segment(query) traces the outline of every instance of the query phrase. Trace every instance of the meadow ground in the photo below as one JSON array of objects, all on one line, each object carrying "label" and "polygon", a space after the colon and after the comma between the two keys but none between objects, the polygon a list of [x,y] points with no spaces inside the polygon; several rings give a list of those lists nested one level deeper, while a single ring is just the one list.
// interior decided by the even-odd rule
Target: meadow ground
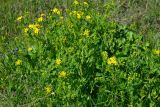
[{"label": "meadow ground", "polygon": [[0,106],[5,107],[20,106],[50,107],[54,106],[77,107],[93,106],[97,107],[102,106],[106,107],[110,106],[117,107],[139,106],[146,107],[158,107],[160,104],[160,25],[160,2],[157,0],[88,0],[68,0],[66,1],[60,0],[2,0],[0,6]]}]

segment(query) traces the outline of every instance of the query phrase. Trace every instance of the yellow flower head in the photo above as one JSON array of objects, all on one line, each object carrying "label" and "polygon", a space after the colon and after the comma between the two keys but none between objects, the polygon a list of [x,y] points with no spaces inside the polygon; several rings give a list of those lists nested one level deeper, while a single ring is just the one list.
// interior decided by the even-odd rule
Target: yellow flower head
[{"label": "yellow flower head", "polygon": [[35,28],[35,25],[33,24],[29,24],[28,28],[29,27],[31,29]]},{"label": "yellow flower head", "polygon": [[108,65],[109,64],[117,65],[118,64],[115,56],[111,57],[107,60]]},{"label": "yellow flower head", "polygon": [[21,65],[22,64],[22,60],[18,59],[15,63],[17,65]]},{"label": "yellow flower head", "polygon": [[55,13],[59,11],[58,8],[54,8],[52,11]]},{"label": "yellow flower head", "polygon": [[91,20],[91,16],[87,15],[85,18],[86,21],[90,21]]},{"label": "yellow flower head", "polygon": [[80,3],[76,0],[73,2],[73,4],[78,5]]},{"label": "yellow flower head", "polygon": [[29,24],[29,26],[28,27],[33,30],[33,32],[37,35],[39,33],[40,29],[38,28],[42,27],[38,24]]},{"label": "yellow flower head", "polygon": [[68,75],[67,74],[65,71],[61,71],[59,74],[59,77],[64,78]]},{"label": "yellow flower head", "polygon": [[23,17],[24,16],[19,16],[17,19],[17,21],[21,21]]},{"label": "yellow flower head", "polygon": [[44,14],[43,12],[40,16],[42,17],[46,15]]},{"label": "yellow flower head", "polygon": [[38,18],[38,22],[42,22],[43,21],[43,17],[42,16]]},{"label": "yellow flower head", "polygon": [[55,8],[51,11],[55,14],[61,15],[59,14],[61,13],[60,10],[57,8]]},{"label": "yellow flower head", "polygon": [[36,28],[34,28],[34,33],[37,35],[39,33],[40,29]]},{"label": "yellow flower head", "polygon": [[79,20],[81,17],[82,16],[78,13],[77,12],[76,16]]},{"label": "yellow flower head", "polygon": [[84,36],[89,36],[90,32],[90,30],[86,29],[83,33]]},{"label": "yellow flower head", "polygon": [[88,6],[88,3],[86,2],[84,2],[83,1],[84,5]]},{"label": "yellow flower head", "polygon": [[29,52],[33,50],[33,48],[29,47],[28,50]]},{"label": "yellow flower head", "polygon": [[29,29],[27,27],[26,29],[25,27],[24,32],[27,33]]},{"label": "yellow flower head", "polygon": [[58,65],[60,65],[62,63],[61,59],[56,59],[55,63]]},{"label": "yellow flower head", "polygon": [[156,49],[158,50],[154,49],[153,52],[154,54],[159,55],[160,55],[160,50]]},{"label": "yellow flower head", "polygon": [[77,19],[79,19],[83,16],[84,12],[78,11],[73,11],[69,14],[72,15],[73,15],[77,17]]},{"label": "yellow flower head", "polygon": [[45,90],[47,94],[51,93],[52,89],[51,85],[47,85],[45,88]]},{"label": "yellow flower head", "polygon": [[42,27],[41,26],[40,24],[36,23],[34,26],[38,28]]}]

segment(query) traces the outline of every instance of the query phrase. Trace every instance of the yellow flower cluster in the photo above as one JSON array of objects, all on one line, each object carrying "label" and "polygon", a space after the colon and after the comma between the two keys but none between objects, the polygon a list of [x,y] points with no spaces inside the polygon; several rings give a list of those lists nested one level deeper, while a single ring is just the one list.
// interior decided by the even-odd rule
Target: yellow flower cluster
[{"label": "yellow flower cluster", "polygon": [[47,85],[45,88],[45,90],[47,94],[51,93],[52,89],[51,85]]},{"label": "yellow flower cluster", "polygon": [[29,52],[33,50],[30,46],[28,49]]},{"label": "yellow flower cluster", "polygon": [[65,78],[67,75],[68,74],[64,71],[62,71],[60,72],[58,77],[63,78]]},{"label": "yellow flower cluster", "polygon": [[42,27],[38,24],[29,24],[29,26],[27,26],[31,29],[38,28]]},{"label": "yellow flower cluster", "polygon": [[[79,5],[80,4],[78,0],[74,0],[73,5]],[[82,3],[86,6],[88,6],[88,3],[85,1]]]},{"label": "yellow flower cluster", "polygon": [[76,15],[79,20],[81,17],[81,16],[78,12],[77,15]]},{"label": "yellow flower cluster", "polygon": [[159,55],[160,55],[160,50],[156,49],[158,50],[154,49],[153,52],[154,54]]},{"label": "yellow flower cluster", "polygon": [[24,32],[27,33],[29,29],[27,27],[26,29],[25,27]]},{"label": "yellow flower cluster", "polygon": [[61,11],[57,8],[52,9],[54,10],[50,10],[55,14],[56,14],[60,15],[61,13]]},{"label": "yellow flower cluster", "polygon": [[23,17],[24,16],[20,16],[15,20],[20,21],[21,21]]},{"label": "yellow flower cluster", "polygon": [[57,64],[55,65],[60,65],[62,63],[61,59],[56,59],[55,63]]},{"label": "yellow flower cluster", "polygon": [[86,29],[83,33],[84,36],[89,36],[90,32],[90,30]]},{"label": "yellow flower cluster", "polygon": [[43,21],[43,17],[42,16],[37,19],[38,22],[42,22]]},{"label": "yellow flower cluster", "polygon": [[73,11],[68,14],[73,15],[77,17],[77,19],[81,19],[83,16],[84,18],[86,21],[90,21],[91,20],[91,16],[90,15],[82,16],[84,15],[84,12],[78,11]]},{"label": "yellow flower cluster", "polygon": [[87,15],[85,18],[86,21],[90,21],[91,20],[91,16]]},{"label": "yellow flower cluster", "polygon": [[15,63],[17,65],[21,65],[22,64],[22,60],[18,59]]},{"label": "yellow flower cluster", "polygon": [[107,60],[107,62],[108,64],[117,65],[118,63],[115,56],[111,57]]},{"label": "yellow flower cluster", "polygon": [[40,29],[41,26],[38,24],[30,24],[28,27],[28,28],[33,30],[33,32],[37,35],[39,33]]},{"label": "yellow flower cluster", "polygon": [[77,19],[81,19],[82,15],[83,17],[84,12],[78,11],[74,11],[69,13],[71,14],[69,15],[73,15],[77,17]]},{"label": "yellow flower cluster", "polygon": [[41,18],[42,17],[46,15],[43,13],[40,14]]}]

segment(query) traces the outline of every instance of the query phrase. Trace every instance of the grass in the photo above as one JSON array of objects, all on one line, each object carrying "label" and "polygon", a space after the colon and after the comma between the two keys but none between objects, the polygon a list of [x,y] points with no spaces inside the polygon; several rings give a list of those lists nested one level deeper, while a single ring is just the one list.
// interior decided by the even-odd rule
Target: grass
[{"label": "grass", "polygon": [[99,0],[83,2],[73,1],[72,0],[64,2],[60,0],[57,1],[53,0],[22,0],[21,2],[18,0],[3,0],[0,7],[1,14],[0,17],[1,22],[0,31],[0,106],[4,107],[9,106],[18,106],[22,107],[29,106],[41,107],[64,106],[68,107],[95,106],[97,107],[102,106],[118,106],[122,107],[127,106],[145,106],[143,107],[153,106],[158,107],[160,104],[160,81],[159,83],[160,72],[159,27],[159,2],[156,0],[151,1],[125,0],[117,0],[113,1]]}]

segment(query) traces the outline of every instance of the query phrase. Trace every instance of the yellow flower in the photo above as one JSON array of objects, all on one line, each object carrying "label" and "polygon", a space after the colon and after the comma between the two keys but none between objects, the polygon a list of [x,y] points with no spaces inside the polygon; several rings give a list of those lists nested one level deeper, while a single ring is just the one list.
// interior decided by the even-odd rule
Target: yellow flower
[{"label": "yellow flower", "polygon": [[87,15],[85,18],[86,21],[90,21],[91,20],[91,16]]},{"label": "yellow flower", "polygon": [[78,5],[80,3],[76,0],[73,2],[73,4]]},{"label": "yellow flower", "polygon": [[109,64],[117,65],[118,64],[115,56],[111,57],[107,60],[108,65]]},{"label": "yellow flower", "polygon": [[88,6],[88,3],[86,2],[84,2],[83,1],[84,5]]},{"label": "yellow flower", "polygon": [[90,30],[86,29],[83,33],[83,35],[88,36],[89,36]]},{"label": "yellow flower", "polygon": [[38,24],[29,24],[29,26],[28,27],[33,30],[34,33],[37,34],[39,33],[40,29],[38,28],[42,27]]},{"label": "yellow flower", "polygon": [[37,35],[38,34],[40,29],[36,28],[34,28],[34,33]]},{"label": "yellow flower", "polygon": [[55,63],[58,65],[60,65],[62,63],[61,59],[56,59]]},{"label": "yellow flower", "polygon": [[154,49],[153,52],[154,54],[159,55],[160,55],[160,50],[158,50]]},{"label": "yellow flower", "polygon": [[47,94],[51,93],[52,89],[51,85],[47,85],[45,88],[45,90]]},{"label": "yellow flower", "polygon": [[79,20],[81,17],[81,16],[78,12],[77,15],[76,15]]},{"label": "yellow flower", "polygon": [[26,29],[25,27],[24,32],[27,33],[29,29],[27,27]]},{"label": "yellow flower", "polygon": [[59,74],[59,77],[64,78],[68,75],[67,74],[65,71],[61,71]]},{"label": "yellow flower", "polygon": [[17,21],[21,21],[23,17],[24,16],[19,16],[17,19]]},{"label": "yellow flower", "polygon": [[51,11],[55,14],[61,15],[59,14],[61,13],[60,10],[57,8],[55,8]]},{"label": "yellow flower", "polygon": [[15,63],[17,65],[21,65],[22,64],[22,60],[18,59]]},{"label": "yellow flower", "polygon": [[33,50],[33,48],[29,47],[28,50],[29,52]]},{"label": "yellow flower", "polygon": [[31,29],[35,28],[35,25],[33,24],[29,24],[28,28],[29,27]]},{"label": "yellow flower", "polygon": [[44,14],[43,12],[40,16],[42,17],[46,15]]},{"label": "yellow flower", "polygon": [[78,11],[73,11],[68,14],[70,15],[74,15],[74,16],[78,18],[76,19],[79,19],[83,16],[84,12]]},{"label": "yellow flower", "polygon": [[40,28],[42,26],[36,23],[34,26],[38,28]]},{"label": "yellow flower", "polygon": [[59,8],[54,8],[52,11],[55,13],[60,10],[57,9]]},{"label": "yellow flower", "polygon": [[38,18],[38,22],[42,22],[43,21],[43,17],[42,16]]}]

